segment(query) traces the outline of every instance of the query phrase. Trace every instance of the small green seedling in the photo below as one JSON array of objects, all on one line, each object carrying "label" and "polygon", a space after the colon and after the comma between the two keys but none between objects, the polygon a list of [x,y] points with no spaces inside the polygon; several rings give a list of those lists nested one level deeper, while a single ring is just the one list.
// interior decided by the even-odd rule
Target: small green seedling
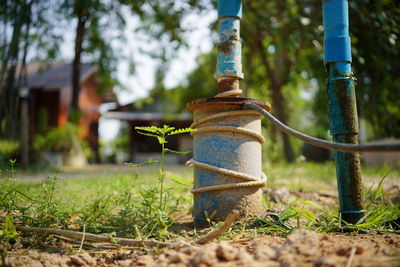
[{"label": "small green seedling", "polygon": [[321,210],[322,209],[320,205],[316,203],[311,201],[307,201],[299,198],[289,197],[287,201],[288,203],[288,207],[279,213],[279,220],[281,221],[285,221],[289,219],[296,219],[297,223],[297,228],[300,228],[300,222],[301,218],[304,218],[309,224],[316,223],[317,221],[315,214],[310,210],[305,207],[312,207],[316,209]]},{"label": "small green seedling", "polygon": [[11,168],[9,171],[10,171],[12,178],[13,179],[14,179],[14,175],[16,171],[15,169],[16,163],[16,159],[10,159],[9,162],[9,164]]},{"label": "small green seedling", "polygon": [[[173,150],[166,147],[168,137],[174,135],[188,133],[196,130],[195,129],[189,128],[175,129],[177,128],[166,125],[163,125],[163,127],[149,126],[145,126],[135,127],[135,130],[140,134],[147,136],[156,138],[161,146],[161,156],[159,161],[160,165],[160,170],[159,168],[160,175],[159,182],[160,180],[159,195],[159,207],[161,211],[165,211],[166,201],[166,196],[164,196],[164,181],[166,176],[165,167],[165,153],[186,154],[191,152],[189,151],[184,151],[182,152]],[[184,184],[189,184],[189,182],[172,175],[170,175],[171,179],[179,183]],[[157,162],[156,160],[150,159],[145,162],[141,164],[127,164],[133,166],[141,166]]]}]

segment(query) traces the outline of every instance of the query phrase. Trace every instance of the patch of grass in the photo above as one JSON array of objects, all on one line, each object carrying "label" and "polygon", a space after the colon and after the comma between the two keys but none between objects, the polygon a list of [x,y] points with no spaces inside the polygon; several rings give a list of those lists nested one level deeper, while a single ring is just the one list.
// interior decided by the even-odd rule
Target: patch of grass
[{"label": "patch of grass", "polygon": [[264,171],[268,177],[268,182],[267,186],[270,188],[285,188],[293,190],[306,191],[311,191],[332,190],[336,185],[336,177],[335,166],[333,162],[329,162],[322,164],[307,162],[297,162],[292,164],[284,163],[268,163],[264,165]]},{"label": "patch of grass", "polygon": [[[365,216],[356,224],[348,224],[339,217],[337,199],[331,199],[330,204],[324,203],[320,204],[297,197],[289,196],[284,202],[274,203],[271,198],[266,197],[268,211],[265,216],[242,223],[235,223],[231,230],[221,238],[226,239],[251,238],[260,234],[279,235],[285,235],[299,228],[306,229],[323,233],[338,232],[400,233],[400,204],[399,200],[400,190],[398,186],[400,179],[400,174],[398,170],[388,172],[386,167],[379,168],[363,168],[364,194],[366,209]],[[337,193],[335,166],[331,161],[325,164],[303,163],[266,165],[264,169],[269,178],[268,188],[286,188],[297,192],[301,191],[310,192],[312,196],[319,194],[314,192],[331,192],[333,196]],[[389,192],[385,192],[384,186],[397,188],[397,200],[394,195],[387,196]]]},{"label": "patch of grass", "polygon": [[[105,233],[125,237],[136,237],[141,236],[145,238],[154,237],[165,239],[169,237],[165,230],[172,221],[166,221],[165,214],[157,213],[158,201],[158,191],[154,189],[157,181],[154,177],[155,170],[147,170],[139,173],[123,174],[97,179],[93,177],[80,179],[69,179],[65,180],[55,177],[49,177],[40,182],[24,182],[7,179],[0,180],[0,224],[4,223],[5,216],[12,216],[17,224],[42,227],[47,227],[80,230],[85,226],[86,230],[95,233]],[[173,182],[167,184],[171,186],[170,192],[171,198],[166,207],[169,211],[173,212],[177,210],[177,206],[190,208],[191,199],[186,197],[180,198],[183,193],[182,186],[178,186]],[[149,223],[155,216],[162,225],[150,225]]]},{"label": "patch of grass", "polygon": [[317,230],[322,232],[341,231],[350,231],[383,232],[393,232],[400,233],[400,225],[399,221],[400,215],[400,203],[385,199],[385,192],[383,188],[384,182],[387,178],[388,172],[381,179],[377,185],[371,185],[364,193],[366,202],[365,215],[355,224],[349,224],[344,221],[337,215],[327,211],[323,218],[324,220],[317,226]]},{"label": "patch of grass", "polygon": [[[100,178],[94,177],[88,173],[86,178],[68,179],[58,179],[58,173],[41,181],[17,181],[11,178],[11,172],[8,179],[0,179],[0,230],[5,225],[7,216],[17,225],[23,225],[69,229],[107,235],[142,239],[155,238],[160,240],[179,239],[178,234],[168,230],[174,218],[192,212],[192,196],[189,192],[190,188],[170,179],[164,181],[164,195],[169,195],[164,208],[169,213],[160,213],[159,173],[158,167],[145,166],[130,173],[123,173]],[[367,210],[365,218],[356,225],[348,225],[339,218],[337,204],[315,206],[312,201],[302,199],[303,196],[292,198],[286,203],[267,203],[272,212],[268,216],[243,222],[237,222],[220,238],[229,239],[251,238],[261,234],[285,235],[300,227],[320,232],[345,231],[392,232],[399,233],[395,219],[400,218],[400,204],[387,198],[383,185],[390,179],[399,179],[397,172],[391,172],[387,177],[366,190]],[[335,169],[333,163],[321,164],[297,163],[293,165],[280,164],[265,167],[266,174],[270,177],[268,187],[284,187],[295,190],[303,189],[308,191],[317,190],[336,191]],[[181,166],[169,167],[169,171],[189,182],[192,176],[192,169]],[[386,170],[367,170],[371,176],[363,177],[368,181],[374,181],[379,174],[383,176]],[[196,239],[201,231],[194,231],[183,235],[187,238]],[[31,239],[39,245],[52,240],[39,237]],[[168,172],[164,173],[168,178]]]},{"label": "patch of grass", "polygon": [[[272,188],[285,188],[290,190],[307,191],[313,191],[317,192],[326,191],[336,191],[336,169],[334,161],[330,161],[325,163],[300,162],[290,163],[290,164],[281,162],[275,163],[266,163],[263,167],[264,172],[268,177],[268,182],[267,187]],[[380,180],[390,168],[388,167],[366,167],[362,166],[362,173],[363,181],[369,188],[369,184]],[[400,183],[400,169],[394,169],[390,171],[389,176],[386,182],[391,182],[390,179],[392,179],[398,183]]]}]

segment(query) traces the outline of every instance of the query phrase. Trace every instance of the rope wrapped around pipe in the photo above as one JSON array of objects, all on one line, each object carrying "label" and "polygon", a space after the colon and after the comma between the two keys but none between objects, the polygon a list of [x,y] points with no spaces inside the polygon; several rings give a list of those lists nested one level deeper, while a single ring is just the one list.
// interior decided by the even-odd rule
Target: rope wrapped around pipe
[{"label": "rope wrapped around pipe", "polygon": [[239,172],[233,171],[197,161],[193,159],[186,162],[186,166],[194,166],[222,174],[227,175],[247,181],[248,182],[234,183],[230,183],[218,185],[209,186],[197,188],[192,188],[191,193],[195,194],[214,191],[222,190],[235,189],[249,187],[263,187],[267,181],[267,177],[263,172],[261,180],[256,177]]},{"label": "rope wrapped around pipe", "polygon": [[[192,159],[186,162],[186,166],[193,166],[210,171],[236,178],[244,181],[244,182],[220,184],[218,185],[206,186],[192,189],[190,193],[196,194],[214,191],[237,189],[249,187],[262,187],[266,185],[267,179],[266,175],[262,172],[262,177],[257,177],[243,173],[219,167]],[[209,126],[199,127],[201,124],[222,118],[249,115],[259,115],[259,112],[252,110],[236,110],[234,111],[220,112],[220,113],[209,115],[193,122],[191,126],[192,128],[196,128],[197,130],[191,133],[192,136],[200,134],[216,132],[227,132],[236,133],[248,136],[254,139],[261,144],[265,142],[264,136],[252,130],[241,127],[227,126]]]}]

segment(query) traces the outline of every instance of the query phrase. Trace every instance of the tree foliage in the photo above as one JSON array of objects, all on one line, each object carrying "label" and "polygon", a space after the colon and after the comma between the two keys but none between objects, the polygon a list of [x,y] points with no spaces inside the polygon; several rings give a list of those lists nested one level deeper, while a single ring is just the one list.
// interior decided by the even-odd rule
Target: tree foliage
[{"label": "tree foliage", "polygon": [[[395,1],[390,0],[382,1],[368,1],[354,0],[349,2],[350,33],[352,42],[352,60],[353,72],[356,79],[356,94],[359,117],[368,123],[373,133],[368,133],[370,139],[377,139],[391,137],[400,137],[400,78],[398,74],[400,70],[400,47],[400,31],[398,26],[400,22],[400,5]],[[328,128],[327,104],[327,97],[325,91],[325,73],[316,67],[312,67],[315,62],[310,66],[313,77],[317,78],[319,85],[319,89],[315,94],[312,106],[313,112],[318,124]]]},{"label": "tree foliage", "polygon": [[[241,34],[243,45],[243,69],[245,76],[242,86],[247,95],[272,102],[272,112],[282,121],[319,137],[326,138],[328,131],[327,98],[325,83],[326,77],[323,58],[322,2],[317,0],[297,1],[290,0],[282,1],[277,0],[265,2],[243,1],[243,19],[241,23]],[[399,137],[400,125],[400,89],[399,74],[400,62],[400,38],[399,34],[400,6],[394,1],[369,1],[356,0],[349,1],[350,15],[350,34],[352,38],[353,58],[353,69],[357,82],[356,88],[359,114],[370,123],[374,133],[374,138],[379,138],[392,136]],[[208,55],[204,55],[199,58],[199,67],[188,76],[187,85],[181,87],[183,99],[192,100],[190,96],[213,97],[215,81],[211,78],[215,68],[215,52],[213,51]],[[293,160],[293,150],[287,137],[282,134],[286,160]],[[272,130],[271,138],[275,138]]]},{"label": "tree foliage", "polygon": [[99,85],[100,91],[112,88],[117,82],[115,75],[117,59],[118,57],[111,47],[111,42],[117,39],[123,39],[123,31],[125,24],[125,20],[122,14],[123,1],[114,1],[92,0],[83,1],[75,0],[65,0],[60,7],[60,11],[64,14],[64,18],[70,21],[76,21],[74,48],[74,57],[72,67],[72,99],[69,112],[70,120],[76,123],[79,121],[79,107],[78,103],[80,91],[80,78],[82,58],[98,66],[99,74]]},{"label": "tree foliage", "polygon": [[110,89],[118,82],[115,76],[117,59],[122,56],[115,53],[111,44],[114,38],[124,39],[123,34],[126,22],[123,12],[124,7],[128,8],[133,16],[140,17],[141,25],[137,30],[146,33],[150,40],[159,42],[159,49],[147,53],[155,57],[161,58],[163,64],[168,60],[179,47],[184,43],[182,22],[185,16],[195,8],[201,6],[201,1],[196,0],[166,1],[122,0],[117,1],[95,0],[82,1],[78,0],[71,1],[66,0],[62,6],[62,10],[66,13],[66,17],[77,21],[75,43],[72,84],[73,84],[73,93],[70,111],[70,117],[79,114],[78,100],[80,89],[79,79],[80,75],[80,67],[82,55],[91,58],[92,62],[99,66],[100,78],[100,88],[105,89]]},{"label": "tree foliage", "polygon": [[[272,111],[284,124],[289,122],[288,108],[290,107],[290,102],[295,102],[298,95],[291,94],[299,90],[285,91],[288,87],[294,88],[298,87],[299,73],[308,71],[306,63],[310,57],[318,57],[318,51],[313,48],[313,40],[318,40],[321,35],[321,30],[318,29],[319,22],[316,17],[317,1],[313,0],[305,1],[281,1],[277,0],[266,3],[262,3],[254,1],[245,2],[243,10],[247,10],[243,20],[242,34],[245,44],[249,47],[244,50],[246,59],[246,68],[248,68],[249,76],[253,74],[252,69],[258,68],[258,75],[254,77],[269,87],[269,95],[272,101]],[[294,152],[289,137],[285,134],[281,132],[285,159],[289,162],[294,161],[295,157]]]},{"label": "tree foliage", "polygon": [[[316,1],[281,1],[277,0],[265,3],[254,1],[243,1],[244,14],[241,23],[241,34],[243,45],[243,63],[245,79],[242,85],[246,95],[258,97],[272,102],[272,111],[284,124],[289,122],[289,110],[300,96],[297,88],[300,82],[304,82],[299,73],[307,71],[308,57],[318,57],[319,52],[313,44],[313,40],[318,40],[323,32],[318,28],[320,21],[315,18]],[[204,88],[206,92],[212,88],[208,83],[213,82],[208,68],[215,68],[215,63],[207,58],[209,66],[203,64],[189,76],[189,90],[194,94],[201,95],[199,90]],[[294,152],[288,136],[282,133],[285,159],[290,162],[294,160]],[[209,77],[195,77],[206,73]],[[206,96],[210,97],[215,94],[212,93]]]},{"label": "tree foliage", "polygon": [[362,117],[366,119],[372,127],[374,138],[395,137],[400,137],[400,27],[400,3],[394,0],[376,1],[369,0],[365,1],[349,1],[350,7],[350,26],[353,43],[353,62],[354,72],[357,79],[356,91],[359,111]]},{"label": "tree foliage", "polygon": [[[19,128],[19,90],[26,85],[27,63],[28,53],[31,48],[36,50],[36,58],[39,59],[44,55],[48,62],[56,57],[59,45],[60,36],[56,34],[54,30],[55,26],[54,20],[57,19],[54,9],[54,5],[49,5],[48,1],[38,0],[0,0],[0,29],[1,33],[0,48],[0,129],[0,135],[9,138],[17,139]],[[56,4],[57,0],[52,1]]]}]

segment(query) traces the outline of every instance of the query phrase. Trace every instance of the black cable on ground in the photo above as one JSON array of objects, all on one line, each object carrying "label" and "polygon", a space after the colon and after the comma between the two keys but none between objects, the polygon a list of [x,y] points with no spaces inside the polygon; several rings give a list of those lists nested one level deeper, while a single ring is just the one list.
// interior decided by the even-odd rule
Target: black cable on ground
[{"label": "black cable on ground", "polygon": [[247,102],[242,105],[248,108],[258,111],[274,124],[277,128],[284,132],[312,145],[332,150],[340,151],[345,152],[366,152],[389,151],[400,151],[400,143],[376,144],[368,144],[362,145],[331,142],[304,134],[293,129],[284,124],[277,119],[267,111],[261,107],[253,103]]}]

